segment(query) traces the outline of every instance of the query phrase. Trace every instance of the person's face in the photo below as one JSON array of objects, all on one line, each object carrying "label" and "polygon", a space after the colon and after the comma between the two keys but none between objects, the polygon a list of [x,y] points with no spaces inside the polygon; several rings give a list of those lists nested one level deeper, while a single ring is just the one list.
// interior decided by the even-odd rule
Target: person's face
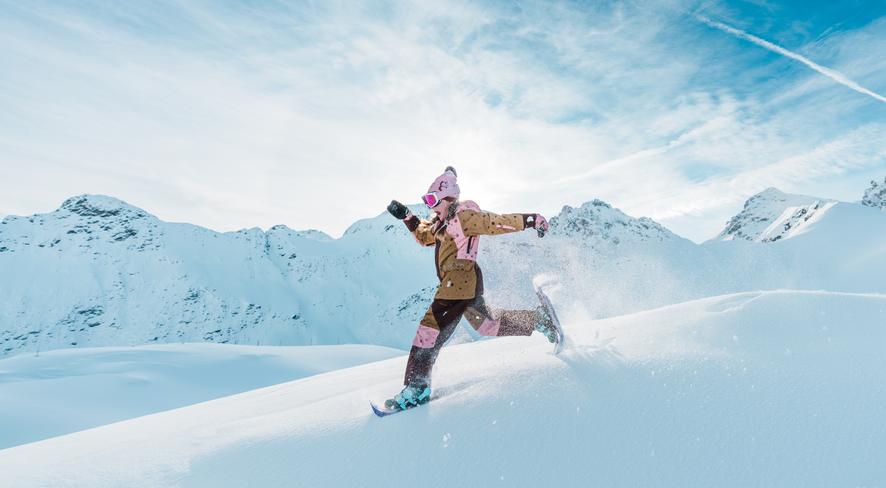
[{"label": "person's face", "polygon": [[444,199],[436,206],[431,209],[436,213],[436,214],[439,219],[444,219],[448,213],[449,208],[452,200]]}]

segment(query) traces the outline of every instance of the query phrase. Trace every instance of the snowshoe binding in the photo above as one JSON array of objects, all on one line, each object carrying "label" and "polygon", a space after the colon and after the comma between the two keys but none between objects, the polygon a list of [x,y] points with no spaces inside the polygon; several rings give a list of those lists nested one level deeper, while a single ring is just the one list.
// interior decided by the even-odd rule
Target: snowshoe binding
[{"label": "snowshoe binding", "polygon": [[553,319],[549,313],[543,307],[539,306],[535,311],[536,315],[535,324],[535,329],[545,335],[550,343],[555,343],[557,339],[557,331],[553,324]]},{"label": "snowshoe binding", "polygon": [[407,385],[402,392],[398,394],[393,398],[385,401],[385,407],[391,410],[405,410],[428,403],[430,401],[431,389],[427,387],[424,388]]}]

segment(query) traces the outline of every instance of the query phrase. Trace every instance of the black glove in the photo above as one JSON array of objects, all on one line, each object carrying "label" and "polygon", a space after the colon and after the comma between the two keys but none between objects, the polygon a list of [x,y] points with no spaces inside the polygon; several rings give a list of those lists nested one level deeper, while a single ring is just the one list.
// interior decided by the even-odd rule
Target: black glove
[{"label": "black glove", "polygon": [[387,208],[388,212],[396,218],[400,220],[405,219],[409,212],[408,207],[393,199]]},{"label": "black glove", "polygon": [[524,229],[529,228],[535,228],[540,238],[545,236],[549,229],[548,223],[542,215],[538,214],[523,214],[524,225]]}]

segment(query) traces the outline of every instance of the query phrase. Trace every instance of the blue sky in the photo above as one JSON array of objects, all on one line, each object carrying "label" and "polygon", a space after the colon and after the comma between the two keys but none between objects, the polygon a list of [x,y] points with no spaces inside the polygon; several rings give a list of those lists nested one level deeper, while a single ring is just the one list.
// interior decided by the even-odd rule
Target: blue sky
[{"label": "blue sky", "polygon": [[169,221],[189,222],[221,231],[285,224],[296,229],[316,228],[338,237],[354,220],[378,215],[392,198],[414,203],[447,164],[457,168],[463,195],[491,211],[558,213],[561,208],[599,198],[635,217],[649,216],[680,235],[700,242],[716,234],[749,196],[768,188],[848,201],[859,201],[870,183],[886,174],[886,1],[827,2],[707,1],[618,2],[350,1],[284,2],[132,1],[0,1],[0,214],[27,215],[55,210],[66,198],[87,192],[117,197]]}]

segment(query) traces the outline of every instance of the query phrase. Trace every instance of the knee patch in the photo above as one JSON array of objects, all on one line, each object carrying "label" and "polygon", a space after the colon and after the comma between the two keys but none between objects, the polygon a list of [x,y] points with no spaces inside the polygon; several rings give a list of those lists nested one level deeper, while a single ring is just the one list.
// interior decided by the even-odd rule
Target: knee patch
[{"label": "knee patch", "polygon": [[440,331],[423,325],[419,325],[418,329],[412,345],[424,349],[428,349],[433,348],[436,343],[436,340],[440,333]]},{"label": "knee patch", "polygon": [[499,332],[501,321],[499,320],[493,320],[486,318],[477,330],[481,335],[486,336],[497,336]]}]

